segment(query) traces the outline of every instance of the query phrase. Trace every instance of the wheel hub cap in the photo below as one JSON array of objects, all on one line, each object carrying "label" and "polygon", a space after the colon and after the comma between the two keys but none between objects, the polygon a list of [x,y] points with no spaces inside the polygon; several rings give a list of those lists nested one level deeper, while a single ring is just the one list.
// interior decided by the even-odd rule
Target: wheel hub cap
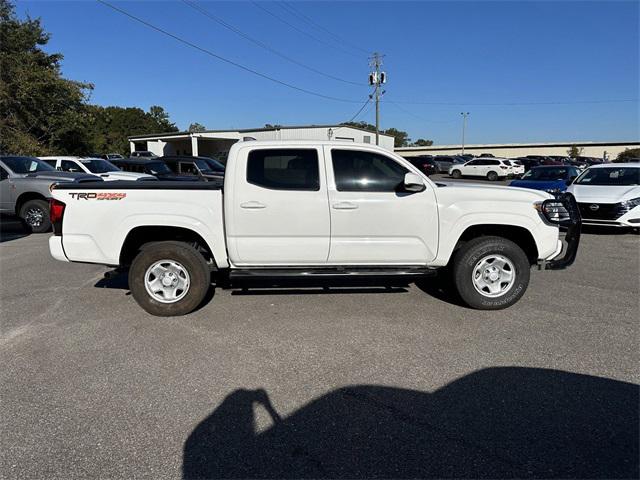
[{"label": "wheel hub cap", "polygon": [[153,299],[163,303],[174,303],[182,299],[188,292],[190,285],[190,277],[186,269],[183,265],[176,261],[167,259],[158,261],[151,265],[145,273],[145,287],[148,293]]},{"label": "wheel hub cap", "polygon": [[511,260],[502,255],[494,254],[486,256],[477,262],[472,272],[472,282],[475,288],[481,295],[491,298],[502,296],[511,289],[515,282],[516,274],[515,268]]}]

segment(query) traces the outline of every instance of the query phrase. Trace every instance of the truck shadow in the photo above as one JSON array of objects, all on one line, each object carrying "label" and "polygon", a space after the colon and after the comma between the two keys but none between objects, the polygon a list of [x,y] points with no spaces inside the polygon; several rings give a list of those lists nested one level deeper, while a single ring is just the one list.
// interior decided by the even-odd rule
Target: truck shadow
[{"label": "truck shadow", "polygon": [[368,385],[340,388],[321,396],[284,418],[279,415],[264,390],[236,390],[226,397],[220,405],[191,432],[184,445],[183,478],[452,478],[638,478],[639,385],[608,379],[553,370],[508,367],[484,369],[465,376],[431,393],[397,388]]}]

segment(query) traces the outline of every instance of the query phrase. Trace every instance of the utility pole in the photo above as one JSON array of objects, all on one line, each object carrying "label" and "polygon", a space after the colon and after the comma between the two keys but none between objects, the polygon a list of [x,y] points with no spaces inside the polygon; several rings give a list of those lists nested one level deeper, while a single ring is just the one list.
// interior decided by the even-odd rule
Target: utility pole
[{"label": "utility pole", "polygon": [[466,123],[469,112],[460,112],[463,117],[462,137],[462,152],[461,152],[464,156],[465,141],[465,137]]},{"label": "utility pole", "polygon": [[380,112],[379,104],[380,98],[384,91],[381,92],[380,85],[386,83],[386,73],[379,70],[382,65],[382,58],[385,57],[377,52],[374,52],[370,58],[370,66],[373,70],[369,75],[369,84],[375,87],[374,96],[376,108],[376,118],[375,122],[376,134],[376,145],[379,145],[379,134],[380,124],[379,120]]}]

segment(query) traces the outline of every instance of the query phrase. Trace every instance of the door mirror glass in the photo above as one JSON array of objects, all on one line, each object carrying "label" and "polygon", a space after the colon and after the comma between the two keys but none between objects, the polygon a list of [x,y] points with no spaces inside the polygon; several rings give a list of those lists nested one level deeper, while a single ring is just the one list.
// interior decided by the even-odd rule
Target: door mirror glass
[{"label": "door mirror glass", "polygon": [[413,192],[419,192],[425,190],[425,186],[421,176],[410,172],[405,174],[404,181],[404,186],[406,191]]}]

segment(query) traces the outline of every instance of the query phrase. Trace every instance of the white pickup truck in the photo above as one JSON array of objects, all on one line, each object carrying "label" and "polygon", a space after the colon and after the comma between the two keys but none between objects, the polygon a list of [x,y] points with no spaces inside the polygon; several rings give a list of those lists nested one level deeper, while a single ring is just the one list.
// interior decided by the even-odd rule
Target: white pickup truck
[{"label": "white pickup truck", "polygon": [[[223,185],[210,182],[104,182],[92,184],[60,184],[52,186],[51,217],[55,229],[49,245],[52,256],[61,261],[97,263],[128,270],[129,286],[134,298],[147,312],[160,316],[183,315],[199,307],[213,283],[227,286],[305,284],[323,284],[345,280],[362,283],[411,282],[447,268],[462,300],[470,307],[481,309],[501,309],[516,303],[528,287],[531,265],[549,269],[564,268],[574,262],[580,237],[580,215],[572,195],[555,198],[545,192],[496,186],[434,183],[402,157],[372,145],[324,141],[265,142],[247,141],[234,144],[230,151]],[[563,244],[560,230],[567,230]]]}]

